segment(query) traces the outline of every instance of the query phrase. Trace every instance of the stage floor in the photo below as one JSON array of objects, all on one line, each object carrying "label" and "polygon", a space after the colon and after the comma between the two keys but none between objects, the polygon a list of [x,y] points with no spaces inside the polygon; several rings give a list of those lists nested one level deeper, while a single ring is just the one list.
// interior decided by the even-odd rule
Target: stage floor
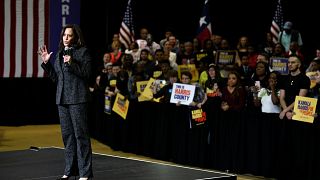
[{"label": "stage floor", "polygon": [[[98,154],[94,153],[93,158],[94,179],[97,180],[164,180],[207,180],[211,179],[236,180],[236,175],[187,167],[152,162],[126,158],[102,154]],[[52,147],[48,148],[34,149],[4,152],[0,152],[0,169],[1,179],[12,180],[36,180],[55,179],[61,176],[64,166],[64,153],[63,149]]]}]

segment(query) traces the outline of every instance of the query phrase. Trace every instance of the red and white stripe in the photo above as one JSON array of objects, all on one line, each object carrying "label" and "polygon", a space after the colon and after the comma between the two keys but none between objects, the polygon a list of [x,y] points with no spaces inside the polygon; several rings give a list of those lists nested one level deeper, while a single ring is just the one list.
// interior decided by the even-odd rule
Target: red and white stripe
[{"label": "red and white stripe", "polygon": [[279,25],[274,21],[272,21],[272,24],[270,30],[271,33],[273,38],[273,42],[276,43],[279,41],[279,34],[281,30],[280,29]]},{"label": "red and white stripe", "polygon": [[49,39],[48,35],[49,23],[49,0],[2,0],[0,3],[0,8],[2,13],[0,13],[0,21],[5,22],[0,25],[0,33],[4,34],[0,39],[0,77],[43,77],[44,73],[41,67],[40,69],[41,60],[37,53],[38,47],[44,44],[48,45]]}]

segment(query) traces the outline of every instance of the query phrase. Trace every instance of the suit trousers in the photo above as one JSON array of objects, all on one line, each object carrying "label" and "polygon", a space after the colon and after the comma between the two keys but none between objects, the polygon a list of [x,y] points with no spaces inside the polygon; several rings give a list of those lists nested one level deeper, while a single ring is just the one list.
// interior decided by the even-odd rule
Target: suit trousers
[{"label": "suit trousers", "polygon": [[80,104],[76,104],[58,105],[58,109],[61,127],[62,138],[65,148],[65,168],[64,175],[71,176],[79,175],[81,177],[93,177],[92,168],[92,152],[90,139],[88,127],[88,103],[82,103]]}]

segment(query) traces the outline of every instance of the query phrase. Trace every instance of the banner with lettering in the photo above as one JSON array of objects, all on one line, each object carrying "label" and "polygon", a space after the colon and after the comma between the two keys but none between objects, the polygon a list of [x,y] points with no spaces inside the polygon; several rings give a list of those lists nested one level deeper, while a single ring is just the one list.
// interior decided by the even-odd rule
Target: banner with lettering
[{"label": "banner with lettering", "polygon": [[104,112],[108,114],[111,114],[111,97],[107,95],[105,95],[105,101]]},{"label": "banner with lettering", "polygon": [[136,83],[137,91],[138,93],[142,93],[144,90],[148,83],[148,81],[137,81]]},{"label": "banner with lettering", "polygon": [[122,117],[124,119],[126,119],[127,114],[129,106],[129,100],[124,97],[124,96],[119,93],[118,92],[112,109],[112,110]]},{"label": "banner with lettering", "polygon": [[62,27],[66,25],[67,24],[75,24],[80,25],[80,0],[50,0],[50,39],[49,50],[54,53],[57,53],[58,48],[59,44],[59,39]]},{"label": "banner with lettering", "polygon": [[196,109],[191,109],[191,127],[194,128],[205,124],[206,120],[206,112],[201,109],[202,108],[198,108]]},{"label": "banner with lettering", "polygon": [[273,71],[277,71],[278,72],[282,75],[288,75],[289,72],[288,67],[288,58],[275,57],[271,57],[273,58],[270,58],[270,66]]},{"label": "banner with lettering", "polygon": [[180,102],[180,104],[187,105],[188,105],[193,101],[195,90],[195,85],[188,84],[174,83],[173,86],[172,92],[170,100],[170,103],[176,103]]},{"label": "banner with lettering", "polygon": [[155,80],[156,79],[150,78],[145,87],[138,98],[139,103],[141,101],[150,101],[153,97],[153,93],[152,88],[153,88],[152,86]]},{"label": "banner with lettering", "polygon": [[218,50],[216,54],[216,64],[219,65],[231,65],[235,64],[236,57],[237,55],[237,51],[235,50]]},{"label": "banner with lettering", "polygon": [[312,98],[299,96],[296,96],[294,104],[294,111],[293,109],[294,114],[292,118],[292,119],[305,122],[312,123],[313,123],[315,111],[316,110],[317,100],[316,98]]}]

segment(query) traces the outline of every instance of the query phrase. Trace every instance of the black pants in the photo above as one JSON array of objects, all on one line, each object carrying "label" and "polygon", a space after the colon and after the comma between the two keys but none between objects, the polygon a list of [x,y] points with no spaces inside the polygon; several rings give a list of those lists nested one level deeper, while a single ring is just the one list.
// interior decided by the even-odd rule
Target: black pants
[{"label": "black pants", "polygon": [[83,104],[63,105],[58,105],[59,117],[60,117],[61,129],[63,141],[65,148],[65,170],[64,175],[71,176],[76,175],[80,175],[80,177],[92,177],[92,152],[90,139],[87,122],[88,116],[88,103],[81,103]]}]

